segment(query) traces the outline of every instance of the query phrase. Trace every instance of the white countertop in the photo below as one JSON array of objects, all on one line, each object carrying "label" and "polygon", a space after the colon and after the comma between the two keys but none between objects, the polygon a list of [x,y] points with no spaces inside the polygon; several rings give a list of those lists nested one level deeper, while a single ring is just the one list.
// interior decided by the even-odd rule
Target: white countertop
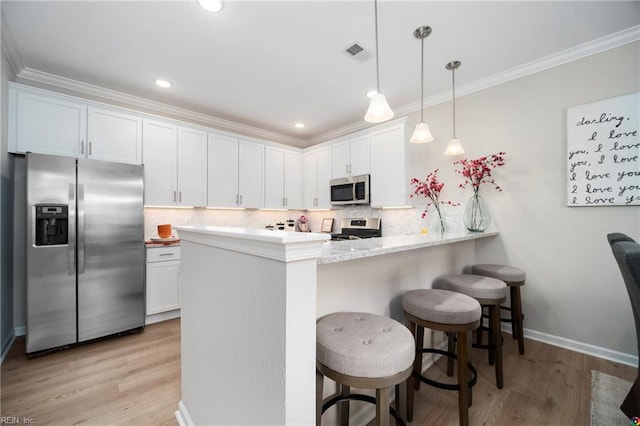
[{"label": "white countertop", "polygon": [[328,264],[388,254],[446,244],[483,238],[495,236],[500,233],[495,229],[490,229],[484,232],[457,231],[447,232],[442,235],[436,232],[424,234],[418,234],[394,236],[356,240],[349,240],[329,241],[324,244],[318,264]]}]

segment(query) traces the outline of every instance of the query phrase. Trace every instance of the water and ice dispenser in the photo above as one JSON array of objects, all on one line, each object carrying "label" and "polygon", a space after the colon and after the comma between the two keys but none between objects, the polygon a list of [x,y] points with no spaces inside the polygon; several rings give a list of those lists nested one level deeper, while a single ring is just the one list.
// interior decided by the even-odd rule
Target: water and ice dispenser
[{"label": "water and ice dispenser", "polygon": [[35,204],[35,246],[61,245],[68,244],[68,205],[58,204]]}]

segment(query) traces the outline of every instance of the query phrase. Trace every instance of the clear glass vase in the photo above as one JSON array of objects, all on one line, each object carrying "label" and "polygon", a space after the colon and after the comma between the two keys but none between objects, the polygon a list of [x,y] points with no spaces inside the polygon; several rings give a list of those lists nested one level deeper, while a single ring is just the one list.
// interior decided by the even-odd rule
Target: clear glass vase
[{"label": "clear glass vase", "polygon": [[442,205],[437,208],[433,203],[427,209],[425,219],[426,217],[426,222],[427,228],[430,232],[434,233],[443,234],[446,230],[445,223],[445,219]]},{"label": "clear glass vase", "polygon": [[468,230],[474,232],[482,232],[486,230],[491,221],[491,214],[487,204],[483,197],[479,194],[475,193],[466,203],[463,215],[463,223]]}]

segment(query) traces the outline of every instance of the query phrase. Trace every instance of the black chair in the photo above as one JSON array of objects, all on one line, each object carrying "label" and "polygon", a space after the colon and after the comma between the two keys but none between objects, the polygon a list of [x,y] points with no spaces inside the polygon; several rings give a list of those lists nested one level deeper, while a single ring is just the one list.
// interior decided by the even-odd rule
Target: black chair
[{"label": "black chair", "polygon": [[[616,233],[607,235],[610,244],[615,258],[622,274],[631,302],[635,322],[638,345],[638,353],[640,353],[640,245],[632,239],[624,234]],[[627,396],[620,407],[624,414],[631,418],[640,414],[640,369],[639,373]]]}]

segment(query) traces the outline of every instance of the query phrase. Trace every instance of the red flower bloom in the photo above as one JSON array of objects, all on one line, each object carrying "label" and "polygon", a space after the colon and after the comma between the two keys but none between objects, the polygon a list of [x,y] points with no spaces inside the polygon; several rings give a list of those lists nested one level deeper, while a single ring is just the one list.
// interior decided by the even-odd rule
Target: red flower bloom
[{"label": "red flower bloom", "polygon": [[442,221],[442,217],[440,209],[440,204],[459,205],[450,201],[439,201],[440,192],[444,186],[444,182],[438,182],[437,176],[438,168],[427,175],[424,181],[414,178],[411,179],[410,183],[415,186],[414,191],[411,197],[417,196],[423,196],[431,200],[425,207],[424,211],[422,214],[422,218],[426,217],[428,207],[434,205]]},{"label": "red flower bloom", "polygon": [[466,188],[469,184],[477,195],[481,183],[486,183],[492,184],[498,191],[502,191],[502,188],[498,186],[492,177],[491,170],[496,168],[505,164],[504,157],[506,152],[499,152],[499,153],[481,157],[473,160],[462,159],[454,162],[453,165],[460,165],[461,169],[456,171],[457,173],[462,175],[465,179],[464,183],[459,185],[460,188]]}]

